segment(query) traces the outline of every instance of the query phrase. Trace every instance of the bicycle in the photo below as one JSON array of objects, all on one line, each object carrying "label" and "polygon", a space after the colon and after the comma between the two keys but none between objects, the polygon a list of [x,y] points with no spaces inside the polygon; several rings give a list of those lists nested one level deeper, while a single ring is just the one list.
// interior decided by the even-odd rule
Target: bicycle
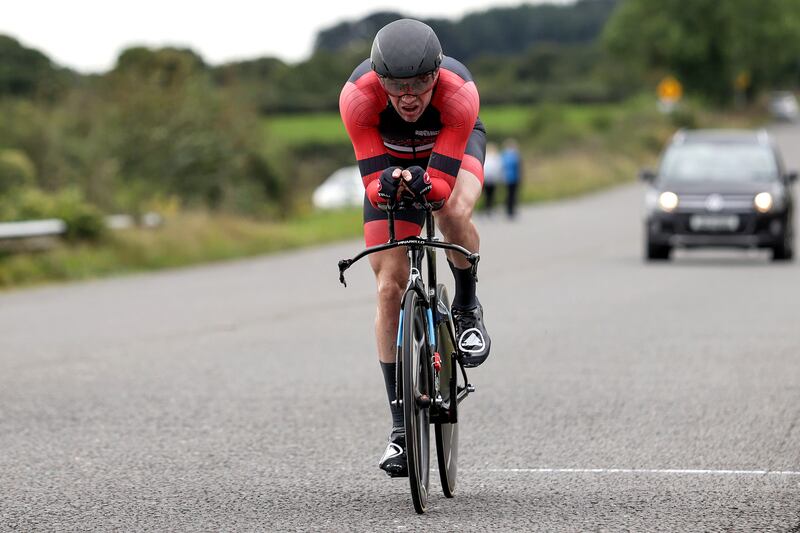
[{"label": "bicycle", "polygon": [[[427,507],[430,476],[430,424],[434,425],[439,475],[445,497],[453,498],[456,486],[458,439],[458,405],[476,388],[468,382],[466,371],[456,348],[455,333],[446,287],[436,281],[436,249],[452,250],[465,256],[471,267],[472,274],[477,281],[477,266],[480,256],[458,245],[440,241],[435,236],[434,207],[425,200],[388,206],[389,242],[367,248],[352,258],[339,261],[339,280],[346,287],[344,272],[357,261],[370,254],[406,245],[409,262],[409,277],[407,287],[400,302],[396,359],[397,377],[397,402],[403,407],[409,478],[413,504],[417,513],[423,514]],[[395,211],[407,207],[426,210],[426,238],[414,237],[396,240],[394,227]],[[427,286],[422,276],[423,255],[427,260]],[[456,368],[460,369],[462,386]]]}]

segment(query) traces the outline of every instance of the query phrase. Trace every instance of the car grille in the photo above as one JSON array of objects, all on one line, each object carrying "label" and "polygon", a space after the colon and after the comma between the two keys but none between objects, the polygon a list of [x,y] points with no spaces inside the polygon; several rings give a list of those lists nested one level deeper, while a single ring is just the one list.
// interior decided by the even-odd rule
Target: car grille
[{"label": "car grille", "polygon": [[677,213],[673,219],[673,230],[675,233],[690,234],[751,234],[756,233],[761,229],[758,223],[758,219],[755,213],[738,213],[739,223],[736,229],[732,231],[727,230],[723,231],[711,231],[705,230],[697,231],[692,228],[690,221],[693,213]]},{"label": "car grille", "polygon": [[[688,194],[679,196],[679,211],[705,212],[714,213],[719,212],[753,212],[753,207],[754,195],[750,194],[726,194],[722,195],[702,194]],[[714,210],[709,209],[709,204],[714,202],[708,199],[712,196],[716,196],[719,201],[718,205],[720,209]]]}]

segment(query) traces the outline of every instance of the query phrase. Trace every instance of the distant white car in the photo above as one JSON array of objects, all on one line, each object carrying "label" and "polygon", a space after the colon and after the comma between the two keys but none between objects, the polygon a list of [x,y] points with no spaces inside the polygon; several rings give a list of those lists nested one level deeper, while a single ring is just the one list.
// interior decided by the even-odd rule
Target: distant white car
[{"label": "distant white car", "polygon": [[798,102],[794,94],[788,91],[777,91],[771,94],[769,107],[773,118],[779,121],[790,122],[796,122],[800,117],[800,111],[798,108]]},{"label": "distant white car", "polygon": [[364,193],[364,187],[358,166],[349,166],[337,170],[324,181],[313,193],[312,202],[316,208],[325,209],[333,209],[345,207],[357,207],[363,205]]}]

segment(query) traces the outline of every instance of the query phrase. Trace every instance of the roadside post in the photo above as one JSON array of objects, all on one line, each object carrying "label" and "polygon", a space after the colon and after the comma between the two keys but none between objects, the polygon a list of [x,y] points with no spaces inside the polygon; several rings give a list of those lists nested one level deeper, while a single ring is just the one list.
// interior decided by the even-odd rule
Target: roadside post
[{"label": "roadside post", "polygon": [[746,104],[747,98],[747,92],[751,86],[752,80],[750,73],[744,69],[735,77],[734,83],[735,105],[740,108]]}]

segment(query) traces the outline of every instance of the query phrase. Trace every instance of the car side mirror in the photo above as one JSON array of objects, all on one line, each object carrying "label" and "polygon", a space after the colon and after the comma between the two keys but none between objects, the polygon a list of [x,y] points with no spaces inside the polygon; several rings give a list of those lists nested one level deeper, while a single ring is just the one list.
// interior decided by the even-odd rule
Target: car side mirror
[{"label": "car side mirror", "polygon": [[785,177],[787,183],[794,183],[797,181],[798,177],[798,172],[794,170],[786,172]]},{"label": "car side mirror", "polygon": [[651,169],[642,169],[639,173],[639,180],[647,182],[653,182],[656,177],[656,172]]}]

